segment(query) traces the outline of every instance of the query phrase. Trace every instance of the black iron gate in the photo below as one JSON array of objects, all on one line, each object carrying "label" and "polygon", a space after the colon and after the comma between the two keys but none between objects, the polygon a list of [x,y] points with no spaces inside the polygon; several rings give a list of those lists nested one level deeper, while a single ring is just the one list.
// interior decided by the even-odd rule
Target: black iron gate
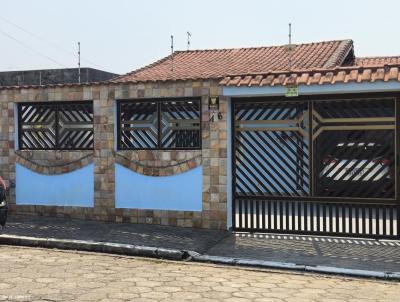
[{"label": "black iron gate", "polygon": [[383,96],[371,98],[350,98],[336,99],[328,98],[298,99],[294,100],[274,98],[266,99],[257,98],[233,99],[233,225],[235,230],[293,233],[326,234],[349,236],[400,238],[400,213],[398,200],[397,131],[396,97]]},{"label": "black iron gate", "polygon": [[93,122],[93,104],[91,101],[77,102],[40,102],[18,103],[18,138],[19,148],[23,150],[92,150],[94,145]]}]

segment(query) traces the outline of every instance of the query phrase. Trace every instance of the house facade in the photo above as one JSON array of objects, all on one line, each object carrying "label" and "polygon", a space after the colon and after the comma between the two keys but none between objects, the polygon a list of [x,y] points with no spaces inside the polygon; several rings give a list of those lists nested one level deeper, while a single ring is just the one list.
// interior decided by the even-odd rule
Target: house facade
[{"label": "house facade", "polygon": [[176,52],[172,55],[143,68],[105,82],[98,83],[0,87],[1,121],[1,175],[11,184],[10,197],[11,211],[17,213],[124,222],[261,232],[328,234],[352,236],[398,238],[400,233],[398,162],[398,93],[400,89],[400,57],[356,58],[352,40],[345,40],[295,45],[294,49],[285,46]]}]

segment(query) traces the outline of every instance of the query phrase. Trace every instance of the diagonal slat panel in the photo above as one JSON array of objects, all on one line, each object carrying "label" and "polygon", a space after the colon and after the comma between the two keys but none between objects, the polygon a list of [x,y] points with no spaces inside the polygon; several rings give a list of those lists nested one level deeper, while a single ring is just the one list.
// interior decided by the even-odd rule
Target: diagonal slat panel
[{"label": "diagonal slat panel", "polygon": [[154,102],[119,102],[120,110],[120,128],[119,149],[148,149],[156,148],[158,144],[158,105]]},{"label": "diagonal slat panel", "polygon": [[[395,108],[393,99],[367,99],[365,100],[350,100],[318,101],[314,103],[314,118],[316,125],[314,132],[313,143],[316,156],[315,162],[316,172],[316,195],[330,197],[385,198],[395,198],[395,162],[394,153],[395,147],[394,126]],[[386,125],[388,129],[380,129],[376,127]],[[345,125],[344,130],[335,130]],[[335,127],[333,131],[328,128]]]},{"label": "diagonal slat panel", "polygon": [[[292,197],[309,195],[310,191],[309,158],[308,160],[309,146],[308,138],[299,133],[297,129],[303,129],[306,133],[308,129],[306,114],[308,110],[308,102],[254,103],[249,102],[245,104],[239,104],[233,109],[236,123],[235,134],[235,168],[241,172],[240,185],[235,188],[236,194],[243,194],[257,196],[281,196]],[[243,188],[246,183],[247,187]]]},{"label": "diagonal slat panel", "polygon": [[22,104],[19,105],[20,115],[20,148],[23,149],[37,150],[44,149],[54,149],[56,146],[56,106],[52,105],[36,104]]},{"label": "diagonal slat panel", "polygon": [[165,101],[161,102],[161,148],[169,149],[182,148],[199,148],[200,146],[200,100],[192,100],[188,101],[184,100],[177,100],[175,101]]},{"label": "diagonal slat panel", "polygon": [[[240,137],[243,139],[243,144],[239,143],[236,150],[241,155],[244,150],[246,153],[246,158],[252,166],[251,169],[255,169],[255,165],[260,170],[262,174],[267,176],[264,181],[268,182],[270,178],[273,180],[277,187],[275,189],[275,194],[282,195],[277,192],[285,192],[289,197],[290,194],[285,187],[289,187],[292,192],[297,196],[297,190],[295,185],[293,185],[296,181],[296,169],[291,166],[293,165],[286,165],[284,160],[275,160],[281,158],[282,158],[279,152],[275,153],[274,148],[268,149],[271,152],[265,152],[264,146],[258,140],[254,140],[248,132],[245,136],[243,133]],[[280,181],[283,179],[289,180],[285,182]],[[307,179],[303,180],[307,182]],[[307,193],[303,190],[304,193]]]},{"label": "diagonal slat panel", "polygon": [[57,106],[58,120],[58,132],[59,130],[58,139],[58,148],[63,149],[69,149],[73,150],[80,149],[92,149],[94,145],[93,144],[93,107],[91,103],[72,103],[70,104],[61,104]]}]

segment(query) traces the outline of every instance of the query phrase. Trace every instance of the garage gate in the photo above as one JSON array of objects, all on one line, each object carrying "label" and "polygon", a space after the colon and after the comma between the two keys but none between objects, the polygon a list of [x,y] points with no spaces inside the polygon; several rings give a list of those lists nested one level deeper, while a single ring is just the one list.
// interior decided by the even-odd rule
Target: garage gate
[{"label": "garage gate", "polygon": [[338,98],[326,97],[302,98],[242,98],[232,99],[233,155],[233,226],[236,231],[250,231],[366,237],[393,238],[400,238],[399,208],[398,195],[399,190],[397,152],[398,147],[397,130],[399,124],[396,103],[397,97],[392,95],[370,95]]}]

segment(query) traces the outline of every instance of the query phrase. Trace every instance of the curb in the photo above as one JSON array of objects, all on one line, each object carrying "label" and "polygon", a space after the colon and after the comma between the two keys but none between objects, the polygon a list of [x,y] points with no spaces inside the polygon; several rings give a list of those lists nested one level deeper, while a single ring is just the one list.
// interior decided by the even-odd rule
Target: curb
[{"label": "curb", "polygon": [[184,260],[188,254],[181,250],[162,248],[125,244],[79,240],[60,239],[48,238],[43,238],[20,236],[0,235],[0,244],[19,246],[21,246],[51,248],[70,250],[75,250],[116,254],[135,256],[140,256],[172,260]]},{"label": "curb", "polygon": [[229,257],[211,256],[207,255],[192,256],[192,260],[198,262],[204,262],[218,264],[232,265],[252,267],[275,269],[294,270],[299,271],[319,273],[341,275],[353,277],[374,278],[379,279],[400,281],[400,272],[387,272],[352,269],[324,266],[315,266],[303,265],[287,262],[281,262],[257,260],[233,258]]},{"label": "curb", "polygon": [[400,281],[400,272],[387,272],[351,269],[323,266],[314,266],[304,265],[287,262],[283,262],[256,260],[217,256],[205,255],[200,254],[194,251],[186,251],[174,249],[162,248],[125,244],[79,240],[44,238],[22,236],[18,236],[2,234],[0,237],[0,244],[18,246],[38,247],[68,250],[75,250],[115,254],[156,258],[179,261],[186,260],[195,262],[210,263],[236,266],[291,270],[307,272],[341,275],[355,277],[372,278],[388,280]]}]

